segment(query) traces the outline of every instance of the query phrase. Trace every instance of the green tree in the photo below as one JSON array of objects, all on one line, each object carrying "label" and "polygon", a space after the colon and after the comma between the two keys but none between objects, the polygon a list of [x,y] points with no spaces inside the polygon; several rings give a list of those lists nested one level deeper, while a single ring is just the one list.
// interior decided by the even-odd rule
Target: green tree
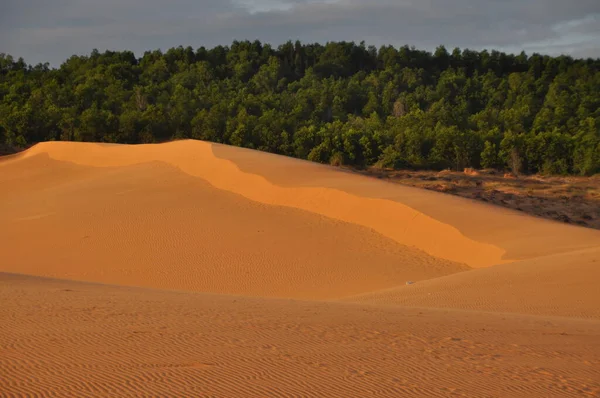
[{"label": "green tree", "polygon": [[498,152],[495,144],[489,141],[485,141],[484,148],[481,154],[481,166],[484,168],[495,168],[499,167]]}]

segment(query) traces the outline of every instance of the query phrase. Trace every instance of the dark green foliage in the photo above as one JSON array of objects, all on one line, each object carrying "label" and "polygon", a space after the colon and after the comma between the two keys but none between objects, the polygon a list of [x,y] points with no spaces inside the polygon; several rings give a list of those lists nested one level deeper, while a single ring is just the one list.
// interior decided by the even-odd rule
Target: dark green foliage
[{"label": "dark green foliage", "polygon": [[49,140],[97,141],[136,144],[188,138],[207,140],[262,150],[336,165],[371,166],[402,168],[488,168],[509,169],[515,172],[587,175],[600,172],[600,60],[576,60],[565,56],[511,55],[493,51],[448,50],[441,45],[433,54],[407,47],[367,47],[364,43],[334,42],[324,45],[287,42],[276,49],[258,41],[236,41],[229,47],[218,46],[212,49],[172,48],[165,52],[148,50],[139,60],[130,51],[99,53],[96,49],[88,56],[72,56],[55,70],[44,64],[34,66],[0,53],[0,146],[14,148]]},{"label": "dark green foliage", "polygon": [[498,152],[495,144],[489,141],[485,141],[484,148],[481,154],[481,166],[484,168],[497,168],[500,164],[498,156]]}]

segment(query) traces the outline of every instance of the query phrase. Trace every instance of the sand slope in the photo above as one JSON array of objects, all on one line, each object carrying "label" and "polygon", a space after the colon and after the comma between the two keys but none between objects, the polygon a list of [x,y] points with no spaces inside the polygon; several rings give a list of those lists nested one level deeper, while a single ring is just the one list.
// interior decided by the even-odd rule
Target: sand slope
[{"label": "sand slope", "polygon": [[597,396],[600,392],[600,321],[431,310],[387,309],[382,307],[165,292],[0,275],[0,396],[93,396],[302,397],[456,397],[566,397]]},{"label": "sand slope", "polygon": [[343,297],[395,286],[409,280],[423,280],[466,270],[466,266],[433,257],[417,249],[404,246],[367,228],[289,207],[265,205],[214,187],[202,180],[180,172],[175,167],[159,162],[152,162],[120,167],[90,168],[50,159],[46,154],[38,154],[0,168],[0,186],[9,187],[0,196],[0,246],[3,256],[0,271],[127,285],[258,296],[297,297],[314,299]]},{"label": "sand slope", "polygon": [[[485,266],[503,262],[504,249],[468,238],[451,225],[440,222],[397,201],[359,196],[325,186],[287,188],[271,183],[261,175],[242,172],[233,162],[215,157],[210,143],[194,141],[178,141],[166,144],[131,146],[65,143],[61,142],[39,144],[23,154],[24,158],[46,153],[52,159],[72,162],[81,165],[99,167],[120,167],[155,161],[159,161],[175,166],[187,174],[201,178],[216,188],[239,194],[251,200],[265,204],[285,206],[305,210],[339,220],[365,226],[404,245],[415,246],[433,256],[474,266]],[[289,162],[300,162],[292,159],[285,159]],[[396,189],[390,185],[388,189]]]},{"label": "sand slope", "polygon": [[[600,231],[592,231],[588,229],[533,217],[523,213],[506,209],[476,201],[430,191],[394,184],[306,161],[292,160],[286,157],[235,147],[217,144],[212,144],[212,151],[218,158],[232,162],[243,172],[260,175],[276,185],[287,187],[327,187],[345,192],[363,198],[380,199],[410,207],[419,214],[417,220],[411,220],[410,234],[415,232],[413,223],[420,220],[425,215],[439,222],[453,227],[466,237],[479,242],[485,242],[501,249],[503,261],[509,262],[600,246]],[[447,248],[459,254],[449,254],[465,259],[473,267],[493,265],[502,262],[495,259],[497,252],[489,251],[490,256],[484,259],[477,259],[474,252],[469,252],[470,247],[460,245],[454,248]],[[413,241],[417,246],[422,246],[441,235],[432,235],[430,228]],[[401,208],[392,206],[388,209],[393,212],[399,212]]]}]

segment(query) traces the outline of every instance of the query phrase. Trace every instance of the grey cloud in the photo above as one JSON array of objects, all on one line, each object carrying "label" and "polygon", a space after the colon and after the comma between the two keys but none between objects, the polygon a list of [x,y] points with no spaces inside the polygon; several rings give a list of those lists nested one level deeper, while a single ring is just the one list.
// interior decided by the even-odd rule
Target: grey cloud
[{"label": "grey cloud", "polygon": [[182,45],[211,46],[230,43],[235,39],[259,39],[276,45],[288,40],[300,39],[305,42],[323,42],[331,40],[365,41],[369,44],[413,45],[431,50],[442,43],[448,47],[493,48],[514,52],[522,50],[552,53],[567,53],[577,56],[600,56],[597,43],[600,43],[600,0],[575,0],[570,3],[563,0],[384,0],[359,1],[355,0],[198,0],[103,0],[53,0],[51,4],[43,0],[9,0],[8,10],[0,20],[0,51],[25,57],[28,62],[51,61],[55,66],[74,53],[89,53],[91,49],[130,49],[140,55],[144,50]]}]

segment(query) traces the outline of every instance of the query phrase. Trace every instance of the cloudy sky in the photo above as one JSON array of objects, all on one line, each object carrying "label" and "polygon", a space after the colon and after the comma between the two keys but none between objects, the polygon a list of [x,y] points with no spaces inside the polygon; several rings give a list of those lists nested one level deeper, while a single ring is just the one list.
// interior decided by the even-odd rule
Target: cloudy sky
[{"label": "cloudy sky", "polygon": [[495,49],[511,52],[525,51],[552,54],[569,54],[576,57],[600,57],[600,0],[303,0],[0,0],[0,52],[24,57],[27,63],[49,62],[56,67],[71,54],[88,54],[92,49],[131,50],[140,56],[148,49],[165,49],[179,45],[196,47],[229,44],[234,40],[256,39],[276,45],[291,39],[305,42],[352,41],[376,45],[389,44],[400,46],[406,44],[429,50],[441,44],[448,48]]}]

